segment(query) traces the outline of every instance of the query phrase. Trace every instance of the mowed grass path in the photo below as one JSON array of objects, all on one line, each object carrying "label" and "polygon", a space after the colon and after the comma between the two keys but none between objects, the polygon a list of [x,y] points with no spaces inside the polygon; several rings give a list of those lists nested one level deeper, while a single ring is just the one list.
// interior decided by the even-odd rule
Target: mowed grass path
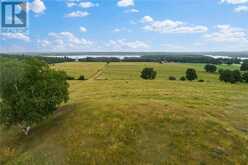
[{"label": "mowed grass path", "polygon": [[63,63],[52,65],[51,67],[57,70],[59,70],[66,71],[68,75],[74,77],[76,80],[80,75],[84,75],[86,79],[90,78],[92,76],[99,70],[103,68],[106,63],[96,62],[98,63],[82,62],[69,62],[67,63]]},{"label": "mowed grass path", "polygon": [[0,161],[9,164],[101,164],[183,164],[247,164],[248,160],[248,84],[230,84],[214,81],[202,83],[196,82],[169,81],[165,78],[151,81],[139,80],[110,80],[76,81],[70,81],[70,101],[61,107],[58,113],[52,118],[33,129],[32,136],[26,137],[16,130],[0,131]]}]

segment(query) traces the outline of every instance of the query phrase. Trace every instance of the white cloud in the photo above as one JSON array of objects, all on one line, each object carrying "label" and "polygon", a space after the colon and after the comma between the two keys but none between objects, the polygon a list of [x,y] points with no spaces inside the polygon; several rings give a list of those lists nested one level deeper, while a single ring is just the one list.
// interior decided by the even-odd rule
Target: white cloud
[{"label": "white cloud", "polygon": [[89,15],[89,13],[85,11],[76,11],[69,13],[64,16],[66,17],[85,17]]},{"label": "white cloud", "polygon": [[129,9],[124,12],[128,13],[139,13],[139,10],[132,8],[134,9]]},{"label": "white cloud", "polygon": [[240,4],[248,3],[248,0],[221,0],[221,3],[227,3],[235,5]]},{"label": "white cloud", "polygon": [[120,28],[117,28],[113,29],[113,32],[120,32],[122,30]]},{"label": "white cloud", "polygon": [[48,34],[48,38],[43,40],[38,40],[38,45],[44,49],[46,49],[56,51],[68,51],[83,50],[89,48],[93,43],[83,38],[76,37],[73,33],[69,32],[65,32],[57,33],[52,32]]},{"label": "white cloud", "polygon": [[127,7],[134,6],[134,0],[120,0],[117,2],[117,6],[122,7]]},{"label": "white cloud", "polygon": [[21,40],[27,42],[31,41],[30,40],[30,37],[22,33],[0,33],[0,38],[3,40],[7,40],[12,39]]},{"label": "white cloud", "polygon": [[90,8],[99,6],[99,4],[95,3],[97,4],[90,2],[81,2],[79,5],[79,7],[84,8]]},{"label": "white cloud", "polygon": [[111,40],[105,45],[108,47],[112,49],[113,50],[125,51],[132,50],[143,50],[149,48],[150,46],[146,43],[145,42],[136,40],[137,41],[128,41],[124,39],[120,39],[122,40]]},{"label": "white cloud", "polygon": [[198,25],[189,25],[186,23],[179,21],[168,20],[158,21],[154,20],[151,16],[145,16],[144,18],[143,16],[142,22],[146,25],[142,28],[148,31],[150,31],[162,33],[203,33],[208,31],[208,29],[206,26]]},{"label": "white cloud", "polygon": [[235,12],[239,13],[244,12],[248,12],[248,6],[239,6],[235,8],[234,11]]},{"label": "white cloud", "polygon": [[131,30],[127,28],[123,27],[124,28],[115,28],[114,27],[113,32],[117,32],[115,33],[120,32],[131,32]]},{"label": "white cloud", "polygon": [[153,18],[150,16],[145,16],[142,18],[142,22],[147,23],[153,22]]},{"label": "white cloud", "polygon": [[74,2],[68,2],[66,3],[67,7],[73,7],[78,5]]},{"label": "white cloud", "polygon": [[87,28],[81,26],[80,28],[80,32],[87,32]]},{"label": "white cloud", "polygon": [[209,41],[217,42],[222,43],[232,43],[236,44],[243,43],[248,43],[248,38],[247,34],[244,29],[240,28],[232,27],[229,25],[218,25],[217,28],[218,31],[216,32],[204,35],[205,38]]},{"label": "white cloud", "polygon": [[45,9],[46,11],[46,7],[43,1],[41,0],[35,0],[31,3],[28,3],[28,9],[32,11],[37,14],[41,14],[44,13]]}]

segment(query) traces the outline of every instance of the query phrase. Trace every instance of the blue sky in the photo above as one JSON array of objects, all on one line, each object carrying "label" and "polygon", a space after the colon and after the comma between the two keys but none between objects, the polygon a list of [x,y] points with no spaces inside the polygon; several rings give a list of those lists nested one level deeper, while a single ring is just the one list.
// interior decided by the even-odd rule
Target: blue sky
[{"label": "blue sky", "polygon": [[70,51],[248,51],[248,0],[63,0],[30,0],[28,5],[29,13],[28,15],[29,19],[28,33],[24,34],[20,33],[0,33],[0,52],[55,51],[55,52]]}]

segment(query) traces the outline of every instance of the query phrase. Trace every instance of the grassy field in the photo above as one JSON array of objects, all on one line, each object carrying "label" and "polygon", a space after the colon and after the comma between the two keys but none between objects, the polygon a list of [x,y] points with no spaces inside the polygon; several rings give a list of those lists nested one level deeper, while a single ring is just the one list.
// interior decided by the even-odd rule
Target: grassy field
[{"label": "grassy field", "polygon": [[[27,137],[15,129],[7,130],[0,130],[0,164],[36,164],[40,165],[47,164],[107,164],[174,164],[197,164],[202,165],[207,164],[247,164],[248,158],[248,84],[226,84],[218,81],[218,75],[203,72],[203,65],[197,64],[172,64],[138,63],[111,63],[107,66],[103,63],[68,63],[53,66],[64,70],[74,76],[85,74],[90,80],[86,81],[70,81],[70,101],[66,104],[61,106],[58,112],[51,118],[33,129],[31,136]],[[183,76],[187,67],[196,68],[200,78],[210,82],[193,82],[171,81],[167,80],[170,75],[178,77]],[[140,80],[139,73],[146,66],[153,66],[158,72],[158,79],[151,81]],[[240,66],[219,66],[224,67],[238,68]],[[73,70],[74,66],[78,69]]]}]

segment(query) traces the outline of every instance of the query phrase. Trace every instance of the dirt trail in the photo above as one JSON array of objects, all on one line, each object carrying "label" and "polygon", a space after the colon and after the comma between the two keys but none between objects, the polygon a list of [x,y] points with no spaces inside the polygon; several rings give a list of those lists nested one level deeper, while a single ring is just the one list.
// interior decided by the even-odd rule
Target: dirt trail
[{"label": "dirt trail", "polygon": [[96,71],[98,72],[96,72],[87,79],[90,80],[97,80],[97,78],[101,76],[103,73],[104,68],[108,66],[108,64],[106,64],[101,68]]}]

